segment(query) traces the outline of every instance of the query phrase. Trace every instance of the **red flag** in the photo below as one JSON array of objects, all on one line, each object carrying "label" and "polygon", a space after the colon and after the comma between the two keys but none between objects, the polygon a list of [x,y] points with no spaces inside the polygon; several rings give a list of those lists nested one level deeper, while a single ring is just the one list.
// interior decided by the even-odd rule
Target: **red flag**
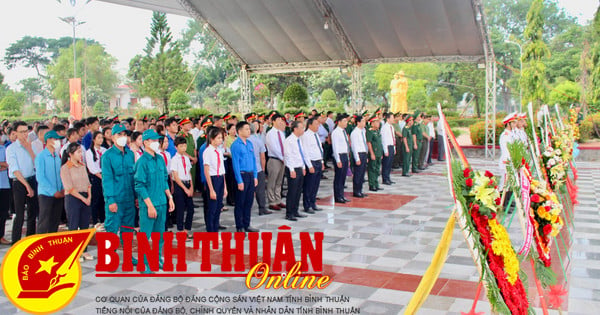
[{"label": "red flag", "polygon": [[78,120],[82,119],[81,94],[81,78],[69,78],[70,108],[70,115],[74,117],[77,121]]}]

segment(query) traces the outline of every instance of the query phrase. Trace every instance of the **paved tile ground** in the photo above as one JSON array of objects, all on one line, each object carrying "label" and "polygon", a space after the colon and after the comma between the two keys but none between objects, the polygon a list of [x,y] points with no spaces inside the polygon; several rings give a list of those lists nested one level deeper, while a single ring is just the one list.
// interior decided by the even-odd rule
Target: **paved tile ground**
[{"label": "paved tile ground", "polygon": [[[141,296],[172,295],[222,297],[222,300],[152,303],[150,307],[161,306],[167,308],[182,306],[189,308],[242,307],[311,307],[315,310],[330,307],[360,308],[360,314],[401,314],[428,265],[451,210],[452,203],[445,174],[445,164],[435,164],[424,173],[408,178],[402,177],[395,171],[392,177],[396,184],[384,187],[383,192],[371,193],[367,198],[342,206],[336,206],[331,202],[333,173],[328,171],[329,180],[323,181],[319,195],[321,199],[319,203],[325,210],[294,222],[286,221],[280,212],[265,216],[258,216],[253,212],[252,225],[264,231],[276,231],[280,225],[291,225],[294,239],[298,239],[298,232],[324,231],[323,254],[326,273],[333,274],[333,283],[324,290],[248,290],[243,283],[244,278],[198,278],[192,277],[164,278],[97,278],[94,269],[95,261],[82,263],[83,282],[76,298],[60,313],[69,314],[97,314],[97,307],[145,306],[143,303],[96,303],[97,296]],[[600,197],[600,163],[579,162],[579,204],[575,210],[575,227],[571,249],[570,286],[567,303],[563,305],[562,313],[579,314],[597,314],[600,306],[600,217],[598,212]],[[458,314],[471,308],[478,274],[460,230],[457,226],[446,263],[431,295],[420,310],[419,314]],[[261,301],[234,303],[232,299],[240,295],[248,297],[259,296],[278,296],[315,297],[311,301],[275,302]],[[0,314],[15,314],[19,311],[1,293],[0,298]],[[495,171],[497,163],[483,160],[471,160],[473,167]],[[234,222],[232,209],[222,214],[222,223],[233,231]],[[203,231],[204,227],[200,207],[193,226],[193,231]],[[508,229],[517,246],[521,233],[517,223]],[[477,311],[490,313],[489,305],[483,296],[478,304]],[[197,272],[200,264],[196,261],[188,261],[189,272]],[[340,302],[326,301],[325,296],[349,298]],[[4,255],[9,247],[0,245],[0,256]],[[12,225],[10,220],[7,224],[7,236]],[[90,246],[90,253],[96,254],[95,246]]]}]

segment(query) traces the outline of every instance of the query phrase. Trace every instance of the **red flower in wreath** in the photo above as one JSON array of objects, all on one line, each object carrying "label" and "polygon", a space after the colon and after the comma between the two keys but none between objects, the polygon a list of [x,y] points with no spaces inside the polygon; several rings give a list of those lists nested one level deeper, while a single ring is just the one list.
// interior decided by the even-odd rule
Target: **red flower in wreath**
[{"label": "red flower in wreath", "polygon": [[536,194],[535,194],[531,196],[531,202],[538,203],[540,202],[540,196]]},{"label": "red flower in wreath", "polygon": [[484,175],[489,178],[492,178],[494,176],[493,173],[489,172],[491,171],[486,170]]},{"label": "red flower in wreath", "polygon": [[471,178],[467,178],[466,181],[466,186],[468,187],[472,187],[473,185],[473,179]]},{"label": "red flower in wreath", "polygon": [[499,197],[495,199],[495,203],[496,205],[500,205],[501,203],[501,198]]},{"label": "red flower in wreath", "polygon": [[544,235],[549,235],[552,231],[552,225],[550,224],[548,224],[543,227],[543,231]]},{"label": "red flower in wreath", "polygon": [[476,204],[472,204],[472,209],[476,211],[479,211],[480,206],[479,205],[475,203]]},{"label": "red flower in wreath", "polygon": [[463,176],[466,178],[470,176],[470,174],[471,170],[467,168],[467,170],[466,168],[463,172]]},{"label": "red flower in wreath", "polygon": [[552,210],[551,206],[546,206],[544,207],[547,212],[550,212]]}]

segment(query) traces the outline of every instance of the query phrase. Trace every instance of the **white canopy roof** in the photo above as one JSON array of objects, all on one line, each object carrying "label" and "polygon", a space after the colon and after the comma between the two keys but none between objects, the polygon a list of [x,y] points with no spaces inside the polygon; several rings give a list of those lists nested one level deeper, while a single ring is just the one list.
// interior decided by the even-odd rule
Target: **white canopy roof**
[{"label": "white canopy roof", "polygon": [[479,61],[484,59],[484,45],[488,44],[481,0],[101,0],[108,2],[191,17],[205,24],[247,70],[255,72],[275,72],[298,71],[366,63],[433,61]]}]

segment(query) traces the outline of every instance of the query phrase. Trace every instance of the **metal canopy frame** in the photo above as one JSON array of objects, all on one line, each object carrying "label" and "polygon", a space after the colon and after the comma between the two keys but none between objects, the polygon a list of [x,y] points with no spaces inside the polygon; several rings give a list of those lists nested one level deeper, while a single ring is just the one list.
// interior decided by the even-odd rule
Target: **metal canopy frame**
[{"label": "metal canopy frame", "polygon": [[[495,138],[496,92],[496,69],[495,58],[491,41],[487,26],[482,0],[470,0],[471,5],[483,47],[483,55],[472,50],[465,55],[461,55],[460,49],[463,42],[451,37],[447,39],[455,42],[458,49],[455,53],[450,50],[439,51],[429,50],[411,54],[404,52],[410,56],[388,58],[383,53],[376,57],[372,53],[370,57],[361,58],[358,47],[352,41],[349,31],[357,32],[350,27],[347,31],[334,10],[332,4],[332,0],[304,0],[313,3],[322,17],[322,22],[326,24],[333,34],[335,39],[343,52],[343,61],[336,57],[332,60],[311,60],[292,62],[253,64],[240,55],[236,50],[207,19],[199,7],[201,2],[193,0],[172,0],[168,1],[156,0],[101,0],[129,6],[134,6],[177,14],[187,13],[191,17],[203,24],[235,59],[240,66],[241,96],[240,112],[247,112],[251,110],[251,97],[249,73],[272,74],[320,70],[332,68],[346,68],[352,73],[352,106],[356,111],[362,105],[361,76],[361,64],[423,62],[464,62],[485,63],[486,77],[485,106],[486,110],[485,119],[485,158],[495,158]],[[446,6],[446,10],[456,9],[450,0]],[[361,33],[352,36],[370,36],[373,34]],[[435,40],[440,38],[434,36],[425,40]],[[421,4],[420,0],[405,0]],[[460,29],[465,25],[453,24]],[[177,8],[174,3],[180,4]],[[369,3],[365,1],[360,4]]]}]

